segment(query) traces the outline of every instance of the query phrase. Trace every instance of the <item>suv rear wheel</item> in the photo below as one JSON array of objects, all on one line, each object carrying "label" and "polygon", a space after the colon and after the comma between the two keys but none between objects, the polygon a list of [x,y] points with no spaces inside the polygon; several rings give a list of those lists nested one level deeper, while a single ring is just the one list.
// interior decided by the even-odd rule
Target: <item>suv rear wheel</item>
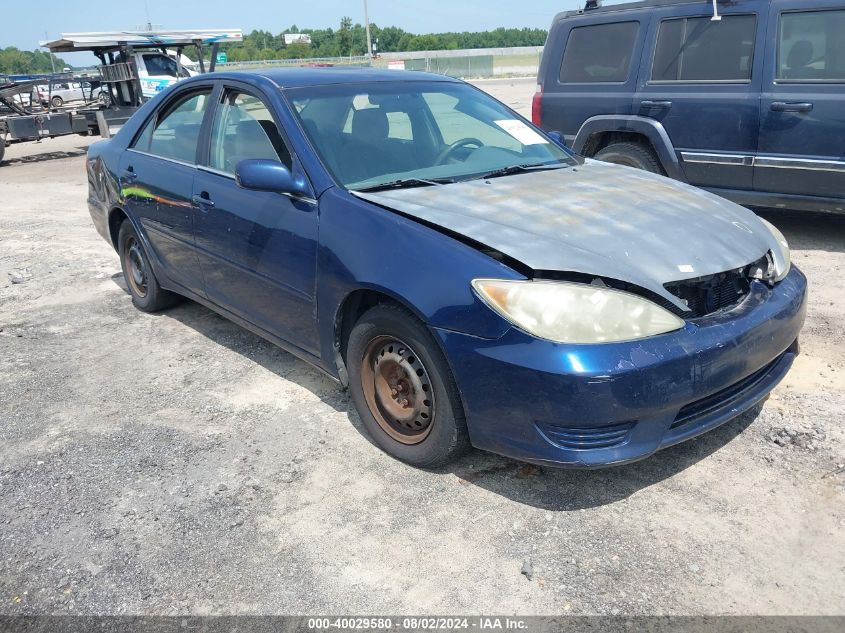
[{"label": "suv rear wheel", "polygon": [[610,144],[595,154],[594,158],[602,161],[636,168],[653,173],[662,174],[663,172],[660,162],[653,150],[644,144],[631,142]]}]

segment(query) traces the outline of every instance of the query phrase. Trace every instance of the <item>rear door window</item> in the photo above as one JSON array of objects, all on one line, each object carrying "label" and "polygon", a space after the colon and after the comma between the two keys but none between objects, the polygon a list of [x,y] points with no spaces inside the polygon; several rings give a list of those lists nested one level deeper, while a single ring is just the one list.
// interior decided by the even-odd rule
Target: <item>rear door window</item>
[{"label": "rear door window", "polygon": [[624,22],[620,23],[600,24],[573,28],[570,32],[563,58],[560,73],[560,82],[565,83],[582,83],[605,82],[624,83],[628,78],[639,28],[639,22]]},{"label": "rear door window", "polygon": [[751,81],[756,25],[756,16],[751,15],[722,16],[722,21],[713,21],[710,16],[664,20],[660,25],[652,69],[652,81],[666,82],[679,81]]},{"label": "rear door window", "polygon": [[778,48],[777,79],[782,82],[845,82],[845,10],[785,13],[781,16],[779,25]]},{"label": "rear door window", "polygon": [[191,164],[195,164],[198,144],[203,118],[212,89],[208,88],[197,92],[192,92],[165,105],[148,124],[136,140],[134,148],[161,157],[182,161]]}]

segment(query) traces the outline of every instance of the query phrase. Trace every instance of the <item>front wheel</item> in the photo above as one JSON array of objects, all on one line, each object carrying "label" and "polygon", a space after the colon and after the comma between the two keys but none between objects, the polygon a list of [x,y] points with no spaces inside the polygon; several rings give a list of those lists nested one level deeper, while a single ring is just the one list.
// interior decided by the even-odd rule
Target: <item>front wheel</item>
[{"label": "front wheel", "polygon": [[56,108],[60,108],[63,104],[63,100],[62,98],[58,96],[54,96],[51,100],[52,105]]},{"label": "front wheel", "polygon": [[415,466],[432,468],[450,462],[467,449],[469,444],[464,416],[457,388],[450,369],[434,338],[423,324],[404,308],[390,304],[381,304],[370,309],[360,318],[351,332],[347,348],[346,361],[349,373],[351,396],[365,428],[377,445],[390,455]]},{"label": "front wheel", "polygon": [[157,312],[178,302],[179,296],[161,288],[156,278],[146,253],[137,233],[129,220],[124,220],[120,227],[118,239],[118,250],[125,281],[135,307],[144,312]]}]

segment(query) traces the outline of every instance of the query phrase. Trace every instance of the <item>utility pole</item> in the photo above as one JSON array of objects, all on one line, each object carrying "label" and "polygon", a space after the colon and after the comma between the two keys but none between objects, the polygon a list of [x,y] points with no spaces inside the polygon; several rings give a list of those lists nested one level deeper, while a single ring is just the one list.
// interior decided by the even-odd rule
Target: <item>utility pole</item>
[{"label": "utility pole", "polygon": [[373,56],[373,51],[370,30],[370,25],[368,15],[368,11],[367,0],[364,0],[364,4],[365,24],[368,54],[371,59]]},{"label": "utility pole", "polygon": [[[52,74],[55,74],[55,64],[54,57],[52,51],[48,48],[47,50],[50,57],[52,72]],[[49,40],[48,33],[49,32],[45,31],[45,41]]]}]

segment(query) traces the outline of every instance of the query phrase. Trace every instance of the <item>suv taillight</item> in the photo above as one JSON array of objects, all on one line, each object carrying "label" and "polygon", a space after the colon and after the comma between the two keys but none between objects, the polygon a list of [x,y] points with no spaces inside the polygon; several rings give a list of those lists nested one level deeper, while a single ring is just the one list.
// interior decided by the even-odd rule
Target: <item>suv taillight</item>
[{"label": "suv taillight", "polygon": [[534,124],[540,128],[542,125],[542,113],[541,115],[542,105],[543,88],[542,84],[538,84],[532,100],[531,117]]}]

